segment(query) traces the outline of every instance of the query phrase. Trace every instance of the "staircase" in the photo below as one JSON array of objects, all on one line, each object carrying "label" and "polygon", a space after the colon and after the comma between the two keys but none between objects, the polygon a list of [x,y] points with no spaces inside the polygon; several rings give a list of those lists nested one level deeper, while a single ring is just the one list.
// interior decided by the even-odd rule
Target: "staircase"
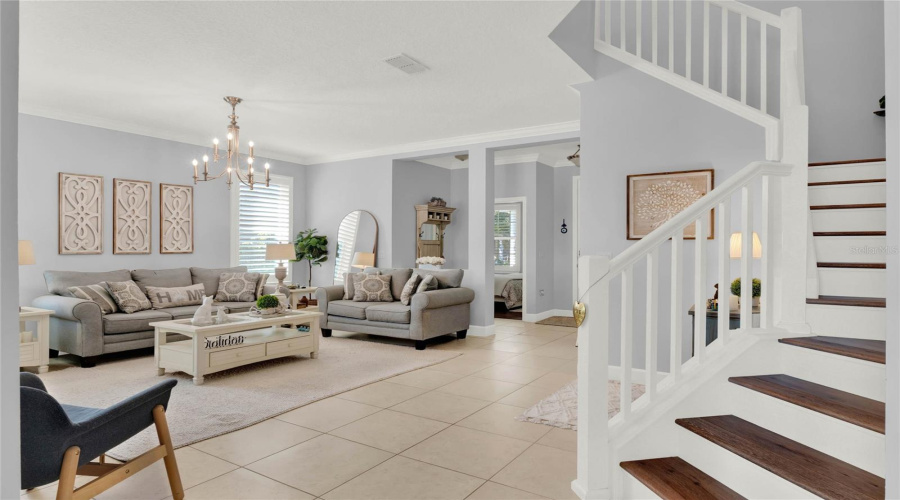
[{"label": "staircase", "polygon": [[[571,485],[580,498],[664,498],[668,499],[775,498],[867,499],[884,497],[885,454],[885,172],[883,159],[808,164],[808,117],[805,101],[801,15],[799,8],[784,9],[779,16],[733,1],[602,0],[595,3],[595,50],[765,128],[767,160],[751,163],[662,226],[615,257],[585,256],[579,262],[579,295],[586,304],[587,316],[579,331],[578,475]],[[706,303],[713,283],[728,283],[740,276],[742,297],[750,296],[751,277],[761,278],[762,292],[758,322],[747,299],[740,303],[740,328],[729,330],[729,314],[716,314],[718,339],[706,346],[706,321],[695,321],[690,332],[681,321],[688,306]],[[610,335],[619,339],[620,413],[607,420]],[[732,230],[742,233],[742,255],[733,266],[728,241]],[[766,59],[774,40],[779,53],[778,76],[773,80]],[[751,244],[754,231],[762,243],[762,257],[754,262]],[[643,372],[633,367],[637,342],[643,342]],[[670,301],[659,301],[660,276],[664,276]],[[631,402],[633,383],[645,384],[645,394]],[[689,335],[693,338],[692,353],[686,360],[681,349]],[[668,356],[660,356],[661,338],[669,344]],[[712,235],[716,237],[687,240],[694,235]]]}]

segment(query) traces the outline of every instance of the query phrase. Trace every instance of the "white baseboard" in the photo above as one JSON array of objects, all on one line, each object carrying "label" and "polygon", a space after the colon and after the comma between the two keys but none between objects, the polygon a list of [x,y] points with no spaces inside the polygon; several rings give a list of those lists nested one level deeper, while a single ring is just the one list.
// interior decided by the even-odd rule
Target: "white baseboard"
[{"label": "white baseboard", "polygon": [[571,310],[557,309],[550,310],[534,314],[523,314],[523,321],[530,322],[537,322],[554,316],[573,317],[573,313]]},{"label": "white baseboard", "polygon": [[496,325],[492,324],[487,326],[480,326],[470,325],[468,329],[468,335],[475,337],[483,337],[490,336],[494,335],[495,331],[494,330]]}]

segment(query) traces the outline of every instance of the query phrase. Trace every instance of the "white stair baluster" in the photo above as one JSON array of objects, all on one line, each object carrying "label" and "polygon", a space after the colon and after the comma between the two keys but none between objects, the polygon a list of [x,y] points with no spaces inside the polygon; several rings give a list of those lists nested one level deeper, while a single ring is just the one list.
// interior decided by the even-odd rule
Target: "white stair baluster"
[{"label": "white stair baluster", "polygon": [[762,251],[760,266],[761,286],[760,309],[760,327],[765,329],[772,328],[772,316],[769,305],[773,300],[773,271],[770,260],[770,230],[773,214],[771,208],[774,198],[772,191],[777,180],[768,175],[763,175],[761,181],[761,219],[760,228],[758,233],[761,241]]},{"label": "white stair baluster", "polygon": [[709,24],[710,23],[709,16],[709,2],[704,0],[703,8],[704,6],[703,13],[703,85],[708,88],[709,86],[709,45],[710,41]]},{"label": "white stair baluster", "polygon": [[604,0],[605,17],[604,18],[604,31],[605,41],[611,45],[611,8],[612,0]]},{"label": "white stair baluster", "polygon": [[699,218],[695,224],[695,232],[694,301],[694,354],[702,364],[705,358],[707,323],[706,319],[707,275],[707,239],[709,220],[707,215]]},{"label": "white stair baluster", "polygon": [[656,393],[657,365],[659,300],[658,285],[659,248],[656,248],[647,255],[647,267],[646,324],[645,355],[646,393],[651,403],[655,398]]},{"label": "white stair baluster", "polygon": [[626,29],[626,8],[627,2],[623,1],[620,4],[620,34],[619,45],[622,50],[627,52]]},{"label": "white stair baluster", "polygon": [[675,43],[674,34],[674,8],[675,4],[674,0],[669,0],[668,21],[669,25],[668,34],[669,41],[668,42],[668,67],[669,71],[673,72],[675,71],[674,60],[674,47]]},{"label": "white stair baluster", "polygon": [[692,1],[685,2],[686,16],[686,22],[685,45],[686,49],[685,58],[685,76],[688,80],[692,80],[691,76],[692,34],[692,30],[691,26],[692,18]]},{"label": "white stair baluster", "polygon": [[730,199],[719,204],[717,212],[718,226],[717,230],[718,238],[718,301],[719,309],[717,315],[717,333],[723,344],[727,344],[730,339],[730,252]]},{"label": "white stair baluster", "polygon": [[643,60],[642,47],[642,0],[635,1],[635,9],[636,39],[636,55]]},{"label": "white stair baluster", "polygon": [[634,286],[633,279],[633,265],[629,265],[622,273],[621,278],[622,295],[621,300],[621,333],[620,340],[621,344],[620,359],[621,374],[620,379],[620,411],[623,417],[627,420],[630,415],[631,407],[633,342],[633,290]]},{"label": "white stair baluster", "polygon": [[767,23],[763,21],[760,24],[760,110],[765,113],[767,110],[767,86],[768,88],[767,78]]},{"label": "white stair baluster", "polygon": [[682,297],[683,291],[682,287],[684,270],[682,261],[683,255],[683,234],[681,230],[671,237],[671,285],[670,294],[671,298],[670,309],[670,326],[672,331],[670,342],[670,373],[676,381],[680,377],[682,362],[682,329],[683,301]]},{"label": "white stair baluster", "polygon": [[742,214],[741,219],[742,223],[741,258],[740,262],[741,270],[740,318],[740,325],[741,329],[748,329],[752,327],[752,264],[753,260],[752,245],[752,203],[750,191],[750,187],[746,185],[741,189],[742,197]]},{"label": "white stair baluster", "polygon": [[722,32],[721,49],[721,93],[726,96],[728,95],[728,15],[728,10],[723,6],[721,7],[722,15],[721,28]]},{"label": "white stair baluster", "polygon": [[740,81],[741,89],[740,97],[741,103],[746,104],[747,92],[747,19],[746,15],[742,13],[740,18],[741,20],[741,83]]},{"label": "white stair baluster", "polygon": [[652,0],[651,7],[651,27],[652,31],[651,35],[652,49],[652,60],[653,64],[658,64],[658,0]]}]

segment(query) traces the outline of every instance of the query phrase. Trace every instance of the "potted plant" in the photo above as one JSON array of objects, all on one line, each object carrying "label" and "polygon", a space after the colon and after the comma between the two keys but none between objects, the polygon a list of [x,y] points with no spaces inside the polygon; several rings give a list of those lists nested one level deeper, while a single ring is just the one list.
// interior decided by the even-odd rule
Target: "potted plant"
[{"label": "potted plant", "polygon": [[418,268],[423,269],[442,269],[445,262],[445,259],[441,257],[421,257],[416,259],[416,263]]},{"label": "potted plant", "polygon": [[[761,280],[753,277],[752,284],[752,293],[753,307],[759,307],[759,298],[761,295]],[[737,277],[731,284],[731,290],[732,294],[738,297],[738,304],[740,304],[741,288],[741,279]]]},{"label": "potted plant", "polygon": [[320,266],[327,261],[328,250],[327,247],[327,236],[316,234],[317,229],[313,228],[298,233],[294,241],[296,257],[296,261],[301,261],[306,260],[308,263],[309,273],[307,286],[311,286],[311,278],[313,266]]},{"label": "potted plant", "polygon": [[269,316],[284,313],[284,308],[278,298],[274,295],[267,294],[259,297],[255,305],[251,310],[251,315],[258,316]]}]

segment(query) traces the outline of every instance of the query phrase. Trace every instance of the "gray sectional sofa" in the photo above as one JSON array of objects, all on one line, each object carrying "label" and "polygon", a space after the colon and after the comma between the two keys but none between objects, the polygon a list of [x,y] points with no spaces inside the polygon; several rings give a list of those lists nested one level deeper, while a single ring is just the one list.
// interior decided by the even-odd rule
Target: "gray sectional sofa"
[{"label": "gray sectional sofa", "polygon": [[[96,303],[74,297],[67,289],[73,286],[94,285],[103,282],[135,281],[143,291],[146,286],[179,287],[203,283],[206,296],[216,295],[220,274],[227,272],[247,272],[246,266],[214,269],[196,267],[158,270],[119,270],[102,272],[46,271],[44,275],[49,294],[37,298],[32,302],[33,306],[54,311],[50,319],[50,339],[51,357],[61,351],[79,356],[83,367],[93,367],[99,355],[142,348],[153,347],[153,330],[148,323],[176,319],[191,318],[199,305],[140,311],[129,314],[119,312],[104,315]],[[254,302],[226,302],[216,304],[225,307],[229,313],[247,312]],[[274,287],[267,287],[267,292],[274,291]]]},{"label": "gray sectional sofa", "polygon": [[[463,270],[439,270],[366,268],[365,273],[391,274],[391,290],[394,302],[359,302],[344,298],[345,291],[343,285],[319,287],[316,292],[319,308],[325,315],[322,331],[324,337],[331,336],[333,329],[415,340],[416,349],[425,349],[427,339],[455,333],[458,338],[465,338],[469,326],[470,314],[470,304],[475,298],[475,291],[461,286]],[[412,296],[409,306],[400,303],[400,296],[406,283],[414,273],[422,275],[431,274],[437,278],[439,289],[417,293]]]}]

